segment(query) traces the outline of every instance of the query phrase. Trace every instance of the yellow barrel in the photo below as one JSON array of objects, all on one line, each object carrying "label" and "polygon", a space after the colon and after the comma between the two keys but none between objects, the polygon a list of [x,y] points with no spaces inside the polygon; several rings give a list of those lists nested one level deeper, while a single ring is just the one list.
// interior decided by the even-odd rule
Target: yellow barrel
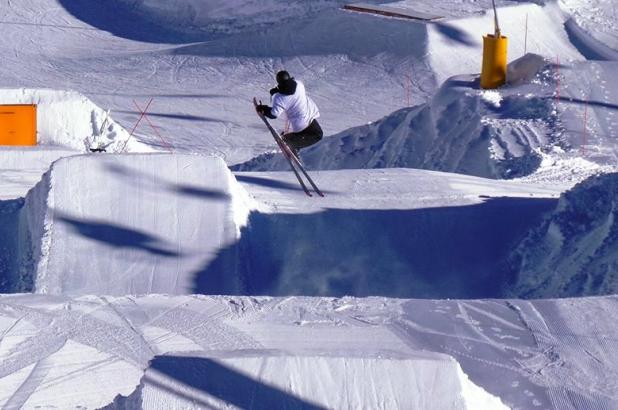
[{"label": "yellow barrel", "polygon": [[36,105],[0,105],[0,145],[23,146],[32,146],[37,144],[37,126]]},{"label": "yellow barrel", "polygon": [[493,35],[489,34],[483,37],[483,57],[481,77],[481,87],[484,89],[491,89],[496,88],[502,85],[506,82],[507,63],[507,57],[508,39],[504,35],[497,38]]}]

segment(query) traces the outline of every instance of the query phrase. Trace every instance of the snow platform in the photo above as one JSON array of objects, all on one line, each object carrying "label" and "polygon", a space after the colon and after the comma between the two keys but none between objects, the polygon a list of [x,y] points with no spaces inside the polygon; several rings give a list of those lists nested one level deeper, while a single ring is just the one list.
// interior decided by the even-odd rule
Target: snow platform
[{"label": "snow platform", "polygon": [[239,208],[234,209],[233,193],[236,183],[224,162],[219,158],[190,155],[148,154],[144,155],[82,155],[56,161],[43,179],[28,195],[25,206],[36,274],[34,280],[36,292],[59,294],[98,294],[189,293],[194,273],[211,259],[220,248],[236,240],[242,219],[237,219]]},{"label": "snow platform", "polygon": [[431,21],[443,18],[443,16],[432,15],[430,14],[417,11],[407,8],[403,8],[360,3],[354,3],[352,4],[348,4],[343,7],[346,10],[365,13],[375,14],[384,16],[424,21]]}]

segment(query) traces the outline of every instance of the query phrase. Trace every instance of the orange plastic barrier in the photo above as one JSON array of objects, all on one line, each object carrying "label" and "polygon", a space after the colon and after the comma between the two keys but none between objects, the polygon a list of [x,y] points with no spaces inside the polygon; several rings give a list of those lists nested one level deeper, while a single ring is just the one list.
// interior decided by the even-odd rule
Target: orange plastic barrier
[{"label": "orange plastic barrier", "polygon": [[25,146],[37,145],[37,126],[36,105],[0,105],[0,145]]}]

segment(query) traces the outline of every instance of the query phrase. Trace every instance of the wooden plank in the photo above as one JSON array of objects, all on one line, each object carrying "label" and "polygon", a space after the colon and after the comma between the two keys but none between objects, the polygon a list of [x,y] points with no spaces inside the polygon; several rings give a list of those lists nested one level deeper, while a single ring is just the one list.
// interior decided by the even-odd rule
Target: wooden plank
[{"label": "wooden plank", "polygon": [[358,12],[374,14],[391,17],[409,19],[423,21],[431,21],[443,18],[442,16],[438,16],[416,11],[411,9],[398,8],[386,6],[366,4],[364,3],[356,3],[352,4],[344,5],[343,9]]}]

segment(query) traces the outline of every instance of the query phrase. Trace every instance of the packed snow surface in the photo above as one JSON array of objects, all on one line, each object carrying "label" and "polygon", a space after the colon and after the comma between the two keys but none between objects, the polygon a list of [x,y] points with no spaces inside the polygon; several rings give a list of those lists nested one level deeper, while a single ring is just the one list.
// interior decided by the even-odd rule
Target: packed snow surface
[{"label": "packed snow surface", "polygon": [[236,238],[250,208],[242,193],[233,195],[237,183],[221,159],[189,155],[150,154],[127,156],[78,156],[57,161],[28,196],[23,211],[32,245],[31,261],[23,260],[34,272],[33,284],[36,292],[60,294],[95,294],[189,293],[192,288],[192,275],[209,262],[220,247],[231,244]]},{"label": "packed snow surface", "polygon": [[32,408],[42,404],[59,407],[116,408],[171,408],[181,403],[189,408],[234,406],[247,408],[252,397],[261,397],[253,408],[267,408],[266,403],[310,404],[314,408],[356,408],[359,404],[378,409],[392,409],[393,400],[422,408],[455,409],[542,408],[572,409],[613,407],[616,397],[616,344],[605,341],[618,337],[612,318],[616,315],[616,297],[534,301],[506,300],[501,301],[409,300],[374,298],[279,298],[180,296],[105,297],[85,296],[74,299],[65,296],[33,295],[1,296],[0,301],[0,405],[7,408]]}]

